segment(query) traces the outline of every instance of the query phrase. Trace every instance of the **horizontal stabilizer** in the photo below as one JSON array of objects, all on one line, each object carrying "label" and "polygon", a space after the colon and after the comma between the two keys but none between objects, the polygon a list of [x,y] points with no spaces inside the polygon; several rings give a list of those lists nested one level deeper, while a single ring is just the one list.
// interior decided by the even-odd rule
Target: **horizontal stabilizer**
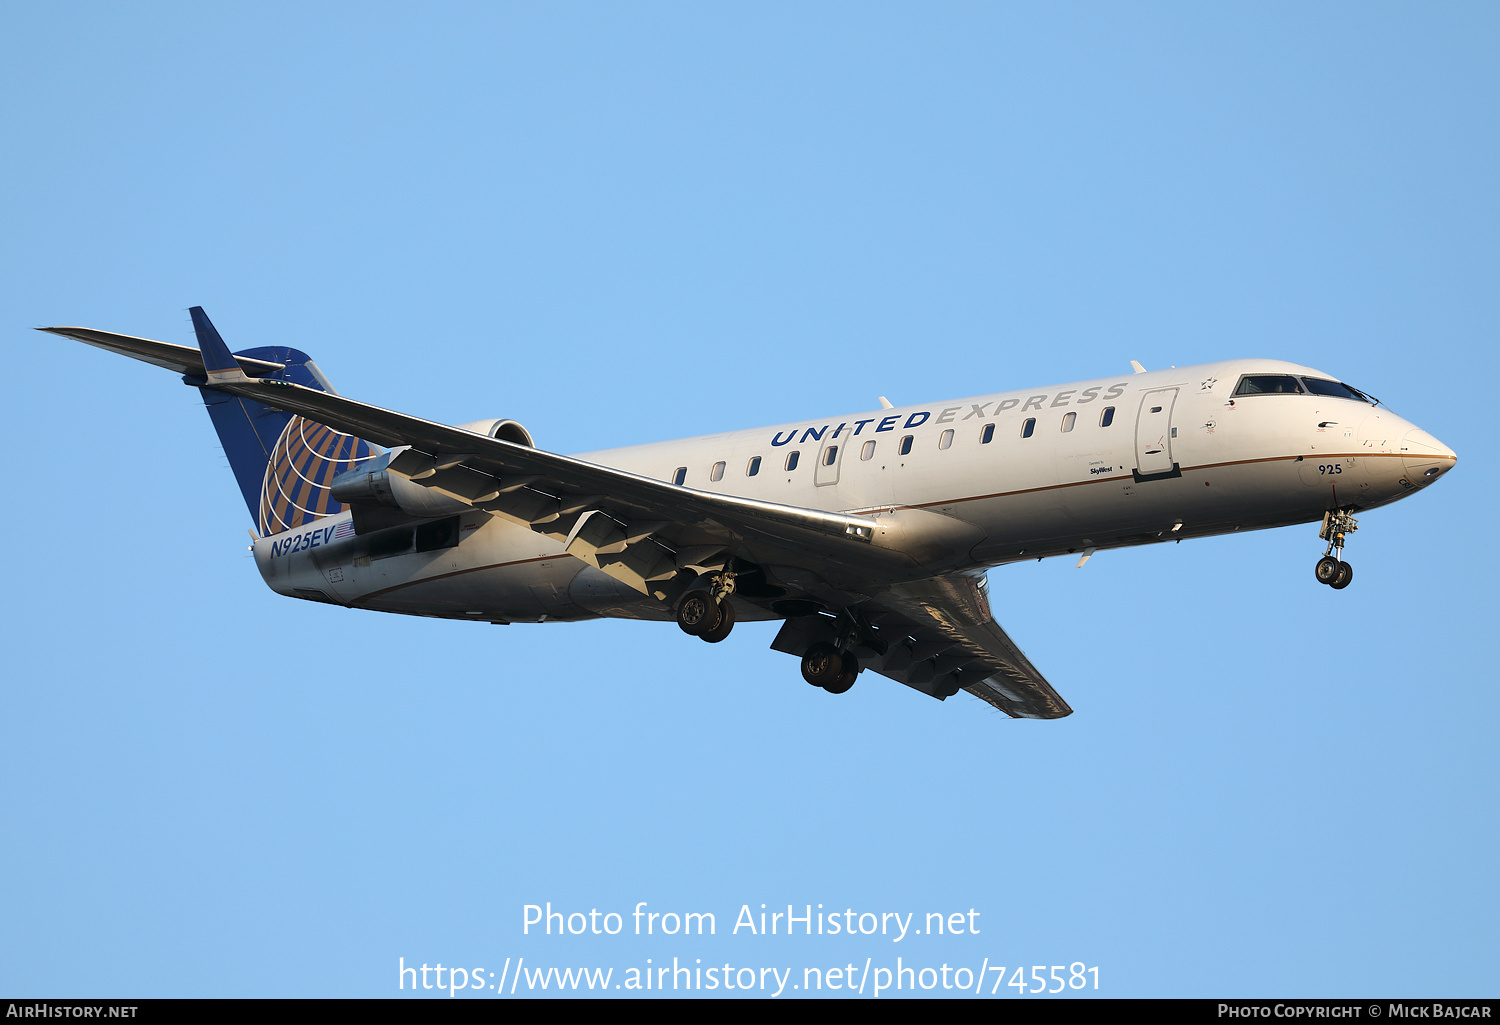
[{"label": "horizontal stabilizer", "polygon": [[[192,347],[81,327],[56,326],[36,328],[42,331],[65,337],[175,371],[186,376],[202,377],[207,375],[200,350]],[[284,364],[240,356],[235,358],[241,370],[249,376],[261,376],[271,374],[284,369]]]},{"label": "horizontal stabilizer", "polygon": [[330,495],[332,479],[379,453],[364,440],[225,389],[252,385],[294,387],[332,394],[332,387],[307,354],[289,346],[262,346],[234,355],[200,306],[189,309],[201,349],[82,327],[49,327],[40,329],[181,373],[184,383],[198,387],[260,537],[278,533],[343,511],[344,506]]}]

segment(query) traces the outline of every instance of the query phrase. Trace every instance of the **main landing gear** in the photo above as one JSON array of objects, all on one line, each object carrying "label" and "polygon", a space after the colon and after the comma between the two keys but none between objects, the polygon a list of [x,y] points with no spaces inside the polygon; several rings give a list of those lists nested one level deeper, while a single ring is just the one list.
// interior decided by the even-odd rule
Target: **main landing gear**
[{"label": "main landing gear", "polygon": [[717,643],[728,637],[734,625],[734,611],[728,597],[734,590],[734,577],[726,573],[710,578],[707,587],[696,586],[683,595],[678,604],[676,615],[679,627],[685,632],[711,643]]},{"label": "main landing gear", "polygon": [[[832,640],[814,641],[806,650],[801,665],[803,677],[810,684],[834,694],[843,694],[852,687],[862,669],[857,658],[849,649],[859,644],[869,644],[882,653],[886,648],[878,639],[870,640],[868,627],[861,632],[860,622],[846,612],[839,617],[839,628],[832,632]],[[722,572],[699,577],[679,599],[676,608],[676,622],[684,632],[711,643],[725,640],[734,626],[735,612],[729,598],[736,588],[736,574],[727,567]],[[812,639],[804,635],[803,644]]]},{"label": "main landing gear", "polygon": [[855,656],[846,651],[841,651],[829,642],[819,642],[812,645],[803,657],[801,667],[804,678],[811,685],[822,688],[833,694],[843,694],[852,687],[861,669]]},{"label": "main landing gear", "polygon": [[1353,570],[1350,564],[1342,560],[1342,551],[1345,544],[1346,535],[1357,530],[1357,522],[1351,514],[1342,509],[1325,513],[1319,537],[1328,542],[1325,554],[1316,564],[1315,575],[1318,582],[1336,589],[1343,589],[1352,582]]}]

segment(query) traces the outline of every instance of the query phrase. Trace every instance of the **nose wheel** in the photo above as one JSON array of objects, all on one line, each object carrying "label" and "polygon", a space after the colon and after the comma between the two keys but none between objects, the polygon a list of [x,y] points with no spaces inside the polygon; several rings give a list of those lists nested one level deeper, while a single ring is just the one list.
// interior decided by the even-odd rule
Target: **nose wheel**
[{"label": "nose wheel", "polygon": [[1352,567],[1349,563],[1336,559],[1331,556],[1325,556],[1319,560],[1315,568],[1315,575],[1318,582],[1325,584],[1335,589],[1341,589],[1347,586],[1352,580],[1353,572]]},{"label": "nose wheel", "polygon": [[1326,513],[1319,537],[1328,542],[1325,554],[1315,566],[1315,576],[1319,583],[1325,584],[1335,589],[1343,589],[1352,582],[1353,574],[1352,566],[1341,558],[1347,535],[1357,530],[1357,522],[1353,516],[1343,509]]}]

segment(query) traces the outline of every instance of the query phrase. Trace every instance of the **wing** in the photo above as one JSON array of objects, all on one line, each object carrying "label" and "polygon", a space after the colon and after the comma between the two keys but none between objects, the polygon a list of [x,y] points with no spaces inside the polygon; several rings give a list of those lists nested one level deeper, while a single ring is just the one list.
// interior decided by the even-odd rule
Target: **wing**
[{"label": "wing", "polygon": [[992,617],[982,576],[950,575],[896,585],[869,604],[882,634],[893,629],[910,637],[911,662],[898,650],[893,661],[888,655],[878,673],[923,690],[924,677],[929,686],[946,674],[963,689],[1013,717],[1049,719],[1070,715],[1072,710]]},{"label": "wing", "polygon": [[942,700],[963,689],[1014,718],[1053,719],[1072,714],[1069,706],[993,619],[982,575],[952,574],[894,584],[861,603],[846,626],[830,616],[807,616],[788,620],[772,647],[799,656],[818,640],[839,644],[843,626],[845,643],[864,667]]}]

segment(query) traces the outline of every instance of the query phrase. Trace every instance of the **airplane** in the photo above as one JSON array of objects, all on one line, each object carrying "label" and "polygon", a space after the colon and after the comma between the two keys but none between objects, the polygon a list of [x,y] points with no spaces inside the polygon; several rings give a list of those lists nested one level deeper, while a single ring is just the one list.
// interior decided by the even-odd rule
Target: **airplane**
[{"label": "airplane", "polygon": [[39,329],[170,369],[201,394],[254,521],[251,550],[264,581],[278,594],[360,609],[499,624],[616,618],[669,621],[706,642],[723,642],[737,621],[782,621],[771,648],[800,658],[804,680],[835,695],[848,691],[865,668],[942,701],[963,690],[1014,718],[1060,719],[1073,711],[990,614],[986,570],[1017,561],[1078,554],[1080,567],[1097,551],[1318,521],[1326,547],[1314,570],[1317,582],[1343,590],[1354,575],[1342,552],[1360,513],[1421,491],[1456,465],[1455,452],[1375,399],[1319,370],[1276,360],[1246,359],[1149,372],[1132,360],[1132,374],[933,403],[875,410],[573,456],[546,452],[516,420],[495,417],[452,427],[341,397],[306,353],[283,345],[231,352],[201,307],[190,308],[198,348],[80,327]]}]

